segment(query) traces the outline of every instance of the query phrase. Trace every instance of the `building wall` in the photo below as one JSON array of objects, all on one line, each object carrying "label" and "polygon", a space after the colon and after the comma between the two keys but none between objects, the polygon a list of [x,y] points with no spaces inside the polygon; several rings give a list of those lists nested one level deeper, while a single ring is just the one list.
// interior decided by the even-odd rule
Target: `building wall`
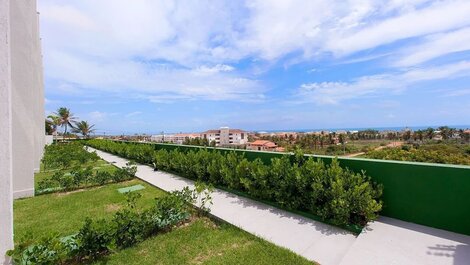
[{"label": "building wall", "polygon": [[11,96],[11,69],[10,46],[11,44],[9,27],[10,29],[9,0],[0,0],[0,126],[0,209],[0,264],[6,264],[5,252],[13,247],[13,191],[12,168],[12,144],[11,139],[12,129]]},{"label": "building wall", "polygon": [[13,182],[14,198],[28,197],[34,195],[34,169],[38,170],[44,144],[44,101],[42,71],[42,59],[39,32],[38,16],[36,6],[36,1],[26,0],[10,0],[11,64],[12,107],[12,116],[13,170]]},{"label": "building wall", "polygon": [[0,263],[7,265],[8,261],[5,256],[5,251],[13,247],[13,198],[25,197],[34,195],[34,169],[39,167],[39,162],[42,155],[44,141],[44,96],[41,49],[38,28],[38,17],[35,0],[0,0],[0,136]]}]

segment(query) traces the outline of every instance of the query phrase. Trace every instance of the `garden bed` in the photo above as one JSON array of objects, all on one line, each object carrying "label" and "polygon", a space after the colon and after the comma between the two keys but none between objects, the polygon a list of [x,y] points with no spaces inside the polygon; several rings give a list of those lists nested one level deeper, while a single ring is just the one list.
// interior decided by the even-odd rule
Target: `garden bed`
[{"label": "garden bed", "polygon": [[[287,250],[274,245],[247,233],[231,225],[204,217],[192,216],[190,220],[167,231],[159,234],[130,247],[122,249],[112,249],[108,255],[98,259],[96,264],[160,264],[237,264],[241,263],[252,264],[311,264],[310,262]],[[48,194],[15,201],[15,242],[17,243],[27,238],[34,241],[44,236],[56,234],[62,237],[74,234],[78,231],[87,217],[108,219],[112,220],[116,212],[122,210],[126,201],[126,195],[119,193],[118,189],[140,184],[146,188],[135,192],[143,195],[137,202],[137,208],[146,208],[154,205],[156,199],[166,195],[167,193],[139,180],[134,179],[129,181],[101,186],[76,192]]]}]

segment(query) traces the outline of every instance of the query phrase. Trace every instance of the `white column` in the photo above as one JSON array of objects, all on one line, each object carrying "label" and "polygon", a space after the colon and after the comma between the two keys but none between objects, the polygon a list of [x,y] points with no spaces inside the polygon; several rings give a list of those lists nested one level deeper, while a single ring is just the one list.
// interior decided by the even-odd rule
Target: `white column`
[{"label": "white column", "polygon": [[0,0],[0,264],[8,264],[8,260],[5,256],[6,251],[13,248],[13,199],[12,166],[12,132],[11,91],[11,84],[10,31],[9,0]]},{"label": "white column", "polygon": [[14,198],[28,197],[34,195],[34,171],[37,151],[36,150],[37,118],[37,101],[44,99],[39,99],[37,91],[39,90],[37,77],[40,70],[37,58],[39,55],[37,32],[37,22],[36,1],[18,0],[10,0],[10,4],[11,60],[12,102],[12,122],[13,156],[13,180]]}]

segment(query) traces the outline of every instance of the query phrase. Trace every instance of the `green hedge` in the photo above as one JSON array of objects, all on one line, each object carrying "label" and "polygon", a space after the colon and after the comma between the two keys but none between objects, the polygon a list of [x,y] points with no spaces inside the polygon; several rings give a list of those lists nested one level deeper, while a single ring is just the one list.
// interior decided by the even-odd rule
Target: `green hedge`
[{"label": "green hedge", "polygon": [[[381,215],[428,226],[460,233],[470,235],[470,198],[469,194],[470,188],[470,166],[447,165],[422,163],[380,160],[357,158],[337,158],[341,166],[346,167],[356,172],[364,170],[373,181],[383,185],[383,194],[381,198],[383,205]],[[235,150],[235,152],[242,152],[247,159],[251,161],[259,158],[266,164],[270,163],[272,158],[281,158],[283,153],[253,151],[249,150]],[[138,145],[149,150],[154,149],[158,150],[162,149],[171,150],[178,148],[182,150],[191,150],[204,148],[196,146],[185,146],[170,144],[144,144],[129,142],[126,144]],[[326,156],[305,155],[312,157],[319,158],[327,164],[331,162],[334,157]],[[221,152],[229,152],[233,149],[216,148]]]},{"label": "green hedge", "polygon": [[250,160],[241,153],[230,150],[224,150],[201,148],[197,149],[177,148],[170,151],[163,149],[155,150],[155,145],[133,144],[95,140],[90,140],[88,145],[143,163],[153,163],[159,169],[170,171],[191,179],[204,181],[219,186],[242,192],[261,200],[273,202],[283,208],[307,212],[318,216],[331,223],[342,226],[351,224],[363,226],[369,221],[375,219],[381,208],[379,198],[381,194],[381,186],[374,184],[363,172],[357,173],[339,166],[339,162],[335,160],[327,164],[320,160],[307,157],[300,153],[295,156],[284,155],[279,158],[272,158],[268,164],[259,159]]},{"label": "green hedge", "polygon": [[[360,158],[344,158],[338,157],[341,166],[346,167],[356,172],[364,170],[373,181],[383,185],[383,194],[381,198],[383,205],[381,215],[419,224],[464,234],[470,235],[470,166],[437,164],[412,162],[380,160]],[[273,152],[266,152],[246,150],[236,150],[236,152],[243,152],[246,158],[253,160],[259,157],[264,163],[269,163],[272,158],[280,157],[284,154]],[[164,144],[153,144],[155,149],[172,150],[179,147],[188,150],[201,147]],[[311,157],[319,158],[326,163],[330,163],[334,157],[329,156],[305,155]],[[232,151],[229,149],[217,149],[225,152]]]}]

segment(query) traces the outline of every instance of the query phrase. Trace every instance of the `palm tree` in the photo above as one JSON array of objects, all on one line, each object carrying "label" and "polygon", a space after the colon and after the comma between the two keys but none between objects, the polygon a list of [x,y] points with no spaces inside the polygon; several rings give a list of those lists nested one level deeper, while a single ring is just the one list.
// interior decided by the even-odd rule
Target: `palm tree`
[{"label": "palm tree", "polygon": [[85,138],[88,138],[90,134],[94,132],[96,130],[92,128],[96,125],[91,125],[86,121],[81,121],[79,122],[75,122],[75,127],[73,128],[73,132],[82,134]]},{"label": "palm tree", "polygon": [[73,122],[78,118],[74,116],[73,115],[70,111],[70,109],[64,107],[60,107],[55,114],[60,118],[60,124],[63,128],[64,126],[64,135],[66,135],[68,126],[70,126],[71,128],[75,128],[74,127],[72,123]]},{"label": "palm tree", "polygon": [[46,120],[46,124],[49,124],[51,128],[52,129],[51,134],[54,135],[57,133],[57,129],[61,124],[61,118],[59,116],[53,115],[49,115]]}]

